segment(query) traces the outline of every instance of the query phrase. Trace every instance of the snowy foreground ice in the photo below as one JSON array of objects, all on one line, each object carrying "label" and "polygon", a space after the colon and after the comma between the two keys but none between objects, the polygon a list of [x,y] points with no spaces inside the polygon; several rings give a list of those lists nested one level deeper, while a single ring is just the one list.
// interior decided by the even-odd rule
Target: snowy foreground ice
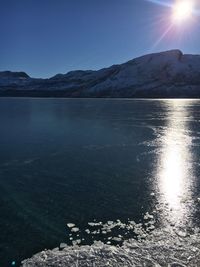
[{"label": "snowy foreground ice", "polygon": [[[137,234],[137,239],[125,240],[121,246],[117,245],[116,246],[110,245],[111,241],[107,241],[106,244],[99,241],[94,241],[94,244],[90,246],[88,245],[80,246],[81,240],[75,240],[72,247],[61,243],[60,248],[56,248],[52,250],[45,250],[22,262],[22,267],[27,267],[36,266],[40,267],[52,266],[89,267],[96,267],[113,266],[117,267],[140,266],[166,266],[170,267],[187,266],[200,266],[200,236],[199,229],[197,228],[185,231],[171,227],[162,230],[153,230],[153,218],[147,214],[145,219],[150,219],[147,223],[145,227],[132,221],[125,225],[119,221],[115,222],[110,221],[105,224],[99,223],[87,223],[91,227],[100,227],[100,231],[111,233],[113,229],[117,227],[130,230]],[[123,241],[123,236],[119,235],[116,237],[109,237],[109,240]],[[68,226],[72,231],[74,224],[68,224]],[[91,230],[87,229],[88,234],[91,234]],[[99,230],[94,231],[98,232]]]}]

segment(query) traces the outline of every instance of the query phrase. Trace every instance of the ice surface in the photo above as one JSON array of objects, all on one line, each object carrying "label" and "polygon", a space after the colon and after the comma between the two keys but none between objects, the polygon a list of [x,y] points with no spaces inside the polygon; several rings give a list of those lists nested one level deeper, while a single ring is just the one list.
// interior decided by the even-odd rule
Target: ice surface
[{"label": "ice surface", "polygon": [[[132,231],[137,235],[137,239],[130,239],[123,242],[121,246],[117,245],[118,246],[111,245],[113,241],[119,242],[124,239],[123,235],[113,236],[109,236],[105,242],[95,241],[91,246],[87,245],[81,246],[81,239],[73,240],[73,246],[60,245],[60,249],[46,250],[35,255],[31,258],[23,261],[22,266],[27,267],[36,266],[41,267],[52,266],[68,266],[73,267],[77,266],[84,267],[96,266],[100,267],[109,266],[113,267],[154,266],[167,266],[171,267],[186,266],[200,266],[200,236],[198,228],[188,230],[182,229],[175,229],[172,227],[168,229],[159,230],[159,229],[154,230],[155,226],[151,215],[147,213],[148,218],[150,226],[153,231],[147,232],[141,223],[137,224],[133,221],[128,221],[128,223],[124,223],[119,220],[115,221],[109,221],[104,224],[95,224],[95,227],[99,225],[101,231],[112,231],[116,227],[124,229],[127,231]],[[94,227],[91,222],[90,226]]]},{"label": "ice surface", "polygon": [[22,266],[24,267],[39,266],[68,266],[72,267],[79,266],[120,266],[163,266],[200,266],[200,257],[199,253],[200,245],[200,236],[196,234],[191,235],[187,237],[176,237],[164,232],[149,235],[145,240],[139,241],[133,240],[125,241],[122,247],[113,246],[100,242],[96,242],[90,246],[70,246],[66,247],[62,250],[49,250],[38,253],[30,259],[24,261]]}]

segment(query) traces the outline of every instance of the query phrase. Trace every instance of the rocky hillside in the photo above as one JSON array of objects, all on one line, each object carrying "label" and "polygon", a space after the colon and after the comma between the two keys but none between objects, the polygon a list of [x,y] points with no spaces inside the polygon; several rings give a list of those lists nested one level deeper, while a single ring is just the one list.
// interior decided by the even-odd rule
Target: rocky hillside
[{"label": "rocky hillside", "polygon": [[146,55],[129,61],[120,65],[116,65],[96,71],[73,71],[66,74],[58,74],[49,79],[38,79],[30,78],[25,72],[0,72],[0,96],[42,96],[65,97],[152,97],[189,97],[200,97],[200,55],[184,55],[180,50],[172,50],[170,51]]}]

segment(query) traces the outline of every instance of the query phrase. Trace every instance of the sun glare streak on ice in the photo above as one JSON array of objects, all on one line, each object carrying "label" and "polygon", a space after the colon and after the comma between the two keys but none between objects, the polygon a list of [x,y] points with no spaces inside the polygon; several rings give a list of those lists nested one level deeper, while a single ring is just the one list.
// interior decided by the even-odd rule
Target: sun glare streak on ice
[{"label": "sun glare streak on ice", "polygon": [[191,199],[190,192],[190,188],[192,183],[192,179],[190,171],[190,160],[191,156],[189,148],[189,136],[186,135],[187,129],[187,123],[185,119],[188,115],[183,103],[179,104],[180,102],[174,99],[173,104],[173,112],[169,114],[168,119],[168,123],[162,140],[162,151],[158,171],[158,179],[159,189],[162,197],[161,197],[160,201],[166,203],[171,211],[169,220],[175,222],[179,221],[183,221],[184,217],[187,217],[190,211],[189,211],[184,203],[184,201]]}]

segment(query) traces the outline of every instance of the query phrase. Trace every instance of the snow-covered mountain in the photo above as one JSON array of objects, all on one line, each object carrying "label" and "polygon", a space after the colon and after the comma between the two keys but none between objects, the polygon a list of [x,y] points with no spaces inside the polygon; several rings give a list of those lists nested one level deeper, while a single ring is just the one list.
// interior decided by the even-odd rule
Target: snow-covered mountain
[{"label": "snow-covered mountain", "polygon": [[20,95],[41,96],[91,97],[200,97],[200,55],[184,55],[180,50],[172,50],[170,51],[146,55],[129,61],[120,65],[116,65],[96,71],[73,71],[66,74],[59,74],[49,79],[34,79],[29,77],[26,73],[0,72],[0,95],[12,95],[16,96]]}]

